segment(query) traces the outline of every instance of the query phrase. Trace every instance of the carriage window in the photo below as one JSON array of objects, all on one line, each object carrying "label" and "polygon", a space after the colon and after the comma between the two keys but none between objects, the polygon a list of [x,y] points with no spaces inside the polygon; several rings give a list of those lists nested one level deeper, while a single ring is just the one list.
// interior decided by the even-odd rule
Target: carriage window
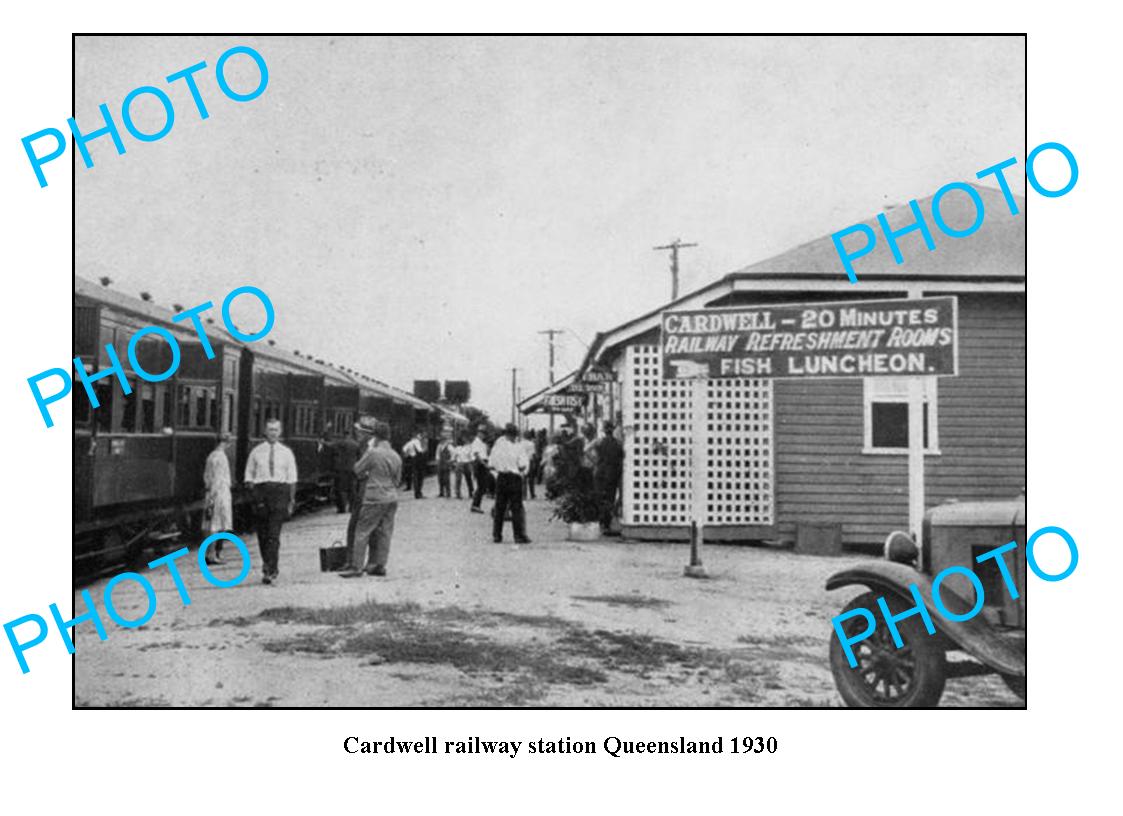
[{"label": "carriage window", "polygon": [[136,431],[137,407],[138,397],[136,381],[130,381],[130,394],[124,394],[122,390],[121,399],[122,410],[121,413],[119,430],[124,432],[131,433]]},{"label": "carriage window", "polygon": [[100,432],[110,432],[112,428],[113,398],[113,388],[109,382],[103,379],[95,382],[93,387],[99,407],[95,411],[95,424]]},{"label": "carriage window", "polygon": [[[908,449],[908,389],[907,380],[903,378],[865,378],[864,383],[864,453],[906,453]],[[924,448],[927,453],[938,453],[937,420],[936,416],[937,398],[936,377],[924,379],[923,432]]]},{"label": "carriage window", "polygon": [[252,430],[253,436],[258,437],[262,436],[262,404],[260,398],[255,398],[253,401],[252,424]]},{"label": "carriage window", "polygon": [[90,405],[87,397],[84,391],[79,395],[76,391],[72,401],[72,411],[73,421],[77,424],[84,425],[90,422]]},{"label": "carriage window", "polygon": [[140,422],[137,430],[142,433],[152,433],[156,431],[156,396],[155,385],[145,383],[140,386],[139,396],[140,408]]},{"label": "carriage window", "polygon": [[233,393],[225,393],[224,400],[225,405],[224,410],[223,430],[226,432],[233,432],[234,424],[234,410],[235,406]]},{"label": "carriage window", "polygon": [[193,416],[193,425],[196,427],[205,427],[208,415],[208,400],[207,389],[200,387],[194,388],[195,400],[195,404]]},{"label": "carriage window", "polygon": [[209,411],[207,417],[207,427],[215,430],[219,430],[219,421],[218,412],[219,404],[216,395],[216,391],[212,388],[207,391]]},{"label": "carriage window", "polygon": [[174,400],[171,388],[167,388],[160,386],[157,391],[157,398],[159,403],[158,412],[161,417],[161,429],[168,428],[172,428],[174,424],[173,411],[173,404]]},{"label": "carriage window", "polygon": [[191,425],[191,390],[189,386],[180,385],[178,388],[178,401],[177,424],[180,428],[189,428]]}]

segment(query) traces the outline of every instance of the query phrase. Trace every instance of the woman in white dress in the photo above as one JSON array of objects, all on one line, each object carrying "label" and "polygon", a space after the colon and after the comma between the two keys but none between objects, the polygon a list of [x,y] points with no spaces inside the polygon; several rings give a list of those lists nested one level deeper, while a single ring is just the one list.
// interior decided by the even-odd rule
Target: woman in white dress
[{"label": "woman in white dress", "polygon": [[[206,534],[233,530],[230,464],[227,453],[227,448],[232,438],[230,434],[225,433],[220,435],[215,448],[208,456],[205,464],[204,481],[206,490],[205,509],[206,521],[204,525]],[[213,565],[223,563],[221,556],[223,541],[219,539],[212,544],[206,558],[207,564]]]}]

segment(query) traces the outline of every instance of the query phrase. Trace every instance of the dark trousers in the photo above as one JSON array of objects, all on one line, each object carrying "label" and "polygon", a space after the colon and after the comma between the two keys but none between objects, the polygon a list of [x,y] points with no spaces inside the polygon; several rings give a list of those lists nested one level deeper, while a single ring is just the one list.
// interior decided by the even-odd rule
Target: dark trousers
[{"label": "dark trousers", "polygon": [[462,480],[466,481],[469,498],[473,497],[474,491],[474,485],[472,473],[473,467],[472,463],[460,463],[456,465],[455,482],[455,492],[458,499],[462,498],[461,489]]},{"label": "dark trousers", "polygon": [[437,474],[438,478],[439,492],[439,497],[451,497],[451,489],[450,482],[451,472],[450,468],[444,467],[438,467]]},{"label": "dark trousers", "polygon": [[594,489],[598,500],[600,512],[600,523],[603,530],[609,530],[615,513],[616,499],[622,477],[619,473],[598,475],[594,478]]},{"label": "dark trousers", "polygon": [[352,471],[340,472],[336,472],[334,481],[335,503],[339,512],[347,512],[350,507],[356,476]]},{"label": "dark trousers", "polygon": [[510,509],[515,540],[521,541],[527,538],[525,527],[525,512],[523,504],[523,478],[516,474],[502,473],[497,476],[496,493],[496,500],[493,512],[493,537],[499,540],[502,536],[503,526],[507,510]]},{"label": "dark trousers", "polygon": [[537,473],[539,466],[536,458],[532,458],[530,462],[527,474],[523,480],[524,486],[524,498],[536,499],[535,488],[537,480]]},{"label": "dark trousers", "polygon": [[490,476],[486,465],[476,461],[473,465],[476,481],[472,504],[472,507],[479,508],[484,494],[487,490],[487,486]]},{"label": "dark trousers", "polygon": [[274,482],[254,484],[254,496],[256,520],[256,529],[263,562],[263,570],[266,575],[274,576],[278,574],[278,563],[280,544],[280,534],[283,522],[288,518],[288,507],[292,490],[288,484]]},{"label": "dark trousers", "polygon": [[425,473],[424,461],[420,457],[412,457],[412,485],[415,498],[423,498],[423,493],[422,491]]}]

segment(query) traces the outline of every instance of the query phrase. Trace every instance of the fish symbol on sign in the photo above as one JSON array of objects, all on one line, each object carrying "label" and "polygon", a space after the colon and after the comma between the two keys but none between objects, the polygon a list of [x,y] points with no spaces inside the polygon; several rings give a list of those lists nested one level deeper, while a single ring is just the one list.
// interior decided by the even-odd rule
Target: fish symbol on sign
[{"label": "fish symbol on sign", "polygon": [[675,368],[675,379],[694,378],[706,378],[710,376],[710,371],[709,364],[705,362],[699,362],[691,360],[670,360],[670,365]]}]

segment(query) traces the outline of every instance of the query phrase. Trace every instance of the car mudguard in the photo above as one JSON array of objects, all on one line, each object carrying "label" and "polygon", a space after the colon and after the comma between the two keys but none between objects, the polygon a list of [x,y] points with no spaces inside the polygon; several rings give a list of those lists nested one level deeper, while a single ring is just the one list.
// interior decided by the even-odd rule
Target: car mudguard
[{"label": "car mudguard", "polygon": [[[1026,659],[1024,647],[1004,636],[980,614],[966,621],[951,621],[940,615],[932,595],[932,582],[929,577],[904,564],[885,561],[879,561],[852,567],[831,575],[826,582],[826,590],[832,590],[851,585],[863,585],[874,591],[895,593],[909,604],[913,603],[909,586],[916,585],[920,595],[931,614],[932,620],[938,632],[969,654],[999,673],[1023,677],[1026,673]],[[955,614],[963,614],[973,606],[944,585],[941,589],[941,598],[947,609]]]}]

